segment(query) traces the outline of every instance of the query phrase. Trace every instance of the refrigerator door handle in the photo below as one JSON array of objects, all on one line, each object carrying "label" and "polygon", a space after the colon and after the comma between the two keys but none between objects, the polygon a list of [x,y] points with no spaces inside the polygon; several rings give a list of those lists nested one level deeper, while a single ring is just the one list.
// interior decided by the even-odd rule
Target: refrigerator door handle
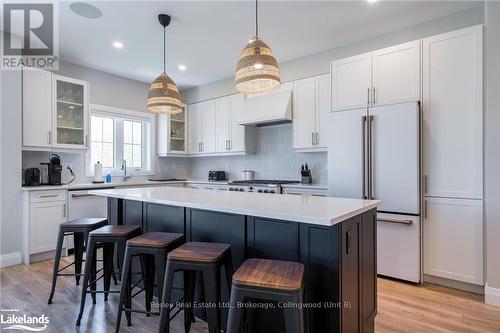
[{"label": "refrigerator door handle", "polygon": [[362,193],[363,199],[367,199],[368,198],[366,192],[366,139],[366,128],[367,116],[362,116],[362,129],[361,133],[362,153]]},{"label": "refrigerator door handle", "polygon": [[372,123],[374,119],[374,115],[370,115],[369,117],[368,115],[368,197],[370,200],[374,199],[373,190],[373,151],[372,145],[373,147],[372,136]]}]

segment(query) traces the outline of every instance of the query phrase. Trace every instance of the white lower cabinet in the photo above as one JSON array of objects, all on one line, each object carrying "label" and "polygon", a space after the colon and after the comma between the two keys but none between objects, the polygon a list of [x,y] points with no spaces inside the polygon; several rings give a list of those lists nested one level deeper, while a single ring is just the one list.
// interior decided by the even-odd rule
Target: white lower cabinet
[{"label": "white lower cabinet", "polygon": [[328,191],[326,188],[322,189],[316,188],[308,189],[310,188],[297,188],[289,187],[291,188],[284,187],[283,190],[283,194],[299,195],[303,195],[318,196],[325,197],[328,195]]},{"label": "white lower cabinet", "polygon": [[[23,244],[24,262],[28,264],[33,261],[32,255],[42,254],[42,253],[55,250],[57,243],[58,232],[60,224],[68,220],[67,197],[66,199],[67,192],[63,190],[49,190],[47,191],[37,191],[25,192],[24,201],[23,226],[23,236],[24,234]],[[35,260],[40,260],[52,258],[52,253],[49,253],[45,256],[37,256]]]},{"label": "white lower cabinet", "polygon": [[424,203],[424,220],[423,224],[424,236],[424,274],[460,281],[480,285],[484,285],[483,276],[483,200],[439,198],[426,197]]}]

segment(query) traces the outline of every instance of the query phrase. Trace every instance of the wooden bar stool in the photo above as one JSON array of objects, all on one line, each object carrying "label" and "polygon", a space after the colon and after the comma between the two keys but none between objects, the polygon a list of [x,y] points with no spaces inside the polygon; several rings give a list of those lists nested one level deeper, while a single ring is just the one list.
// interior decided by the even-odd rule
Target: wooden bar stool
[{"label": "wooden bar stool", "polygon": [[[127,319],[127,326],[131,326],[131,312],[142,313],[147,315],[159,313],[151,313],[151,304],[154,290],[155,272],[158,283],[158,303],[161,304],[161,297],[168,251],[169,252],[185,242],[185,238],[183,234],[178,233],[150,232],[128,240],[126,246],[122,272],[120,298],[118,306],[116,325],[115,332],[119,332],[122,312],[125,311]],[[144,288],[132,295],[132,290],[140,281],[133,286],[132,285],[130,273],[132,256],[143,256],[144,268]],[[146,311],[132,309],[132,298],[143,291],[146,293],[145,298]]]},{"label": "wooden bar stool", "polygon": [[[83,277],[83,282],[80,309],[76,324],[76,326],[80,326],[81,320],[85,306],[86,294],[91,293],[94,305],[96,302],[95,293],[104,293],[104,300],[107,301],[109,293],[118,293],[118,291],[110,291],[110,283],[113,273],[113,256],[115,244],[125,246],[128,240],[141,234],[141,226],[135,225],[106,225],[89,233],[86,255],[86,262],[85,271]],[[99,245],[103,245],[103,275],[96,279],[96,250]],[[104,278],[104,291],[96,291],[96,283],[100,278]]]},{"label": "wooden bar stool", "polygon": [[185,294],[185,302],[186,306],[184,314],[185,332],[189,332],[191,323],[194,318],[192,306],[193,304],[196,279],[196,274],[198,271],[202,273],[204,284],[205,298],[205,302],[209,304],[215,304],[215,307],[206,307],[207,319],[210,333],[220,332],[220,289],[221,269],[224,265],[228,287],[230,285],[232,270],[232,262],[230,245],[225,244],[198,242],[189,242],[168,253],[167,265],[163,288],[162,305],[160,313],[160,333],[169,333],[170,312],[170,308],[169,304],[173,281],[175,271],[183,271],[184,275],[185,285],[188,290]]},{"label": "wooden bar stool", "polygon": [[[92,231],[107,225],[107,218],[81,218],[59,224],[59,229],[53,269],[51,291],[48,300],[48,304],[52,304],[52,299],[54,295],[57,280],[58,276],[75,276],[76,284],[78,286],[80,280],[83,257],[84,246],[86,246],[88,241],[88,234]],[[69,236],[73,234],[74,240],[74,262],[71,263],[60,269],[59,268],[62,249],[65,236]],[[73,273],[60,273],[64,270],[68,268],[74,264],[75,272]]]},{"label": "wooden bar stool", "polygon": [[[282,302],[289,302],[292,304],[302,304],[303,300],[303,285],[304,265],[300,263],[274,260],[257,259],[253,258],[245,261],[239,268],[233,276],[233,281],[231,290],[230,305],[227,329],[227,333],[238,333],[242,314],[243,308],[237,306],[238,303],[242,303],[247,299],[255,299]],[[285,327],[287,333],[304,333],[304,318],[302,306],[291,306],[284,308]]]}]

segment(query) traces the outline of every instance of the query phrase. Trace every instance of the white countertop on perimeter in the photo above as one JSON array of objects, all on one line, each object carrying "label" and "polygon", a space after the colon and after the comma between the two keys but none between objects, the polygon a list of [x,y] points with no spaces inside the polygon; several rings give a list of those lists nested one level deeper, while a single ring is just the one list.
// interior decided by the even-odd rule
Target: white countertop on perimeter
[{"label": "white countertop on perimeter", "polygon": [[102,196],[160,204],[215,211],[260,217],[308,223],[326,226],[330,226],[377,207],[380,201],[376,200],[369,200],[342,198],[267,194],[259,194],[246,192],[208,191],[199,189],[172,187],[131,188],[93,190],[88,193]]}]

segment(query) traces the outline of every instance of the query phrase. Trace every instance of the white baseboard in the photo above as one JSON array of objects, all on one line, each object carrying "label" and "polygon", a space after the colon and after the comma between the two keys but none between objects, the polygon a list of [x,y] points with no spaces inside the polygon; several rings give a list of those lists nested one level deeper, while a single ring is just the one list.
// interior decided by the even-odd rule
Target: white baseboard
[{"label": "white baseboard", "polygon": [[22,262],[21,252],[13,252],[15,253],[10,253],[2,255],[0,255],[0,268],[2,268],[19,264]]},{"label": "white baseboard", "polygon": [[489,287],[487,283],[486,284],[485,289],[484,294],[485,292],[485,303],[491,305],[500,307],[500,288],[497,288]]}]

